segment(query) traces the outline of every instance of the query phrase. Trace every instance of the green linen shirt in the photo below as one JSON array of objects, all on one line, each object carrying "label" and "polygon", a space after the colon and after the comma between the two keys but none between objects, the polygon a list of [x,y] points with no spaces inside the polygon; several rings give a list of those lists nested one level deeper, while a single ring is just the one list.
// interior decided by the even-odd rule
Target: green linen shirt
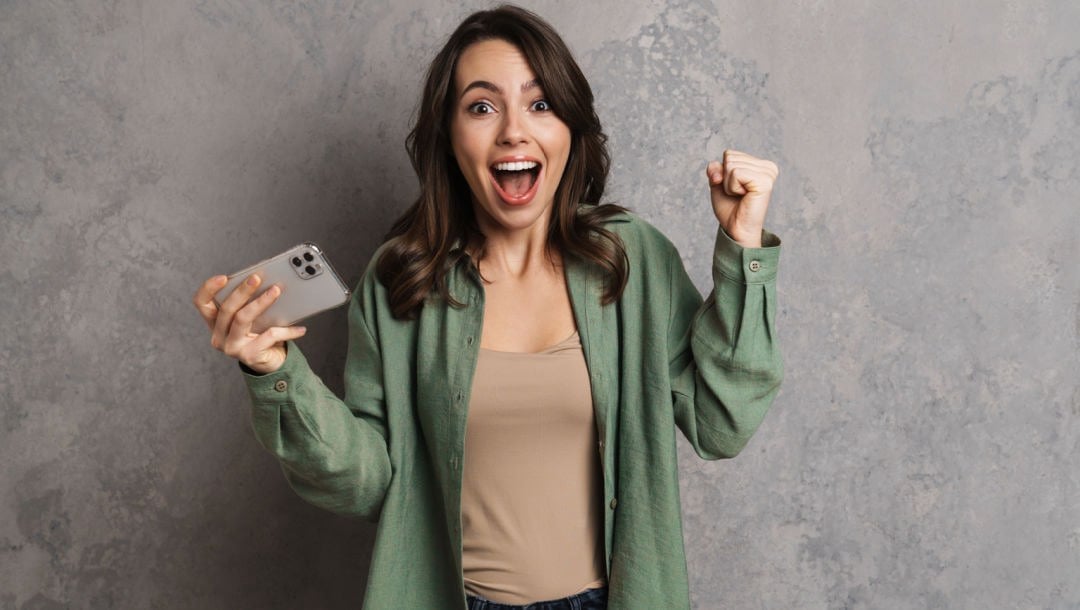
[{"label": "green linen shirt", "polygon": [[[718,229],[712,267],[714,289],[704,301],[686,273],[677,249],[659,231],[635,215],[619,214],[606,225],[622,239],[629,259],[629,279],[621,299],[608,306],[601,305],[602,278],[595,268],[580,261],[566,260],[565,275],[589,373],[603,474],[604,540],[610,609],[689,608],[688,579],[682,533],[675,435],[676,425],[703,459],[731,458],[741,450],[757,428],[779,388],[783,371],[775,333],[775,283],[780,241],[774,234],[763,233],[763,248],[745,249]],[[280,370],[261,376],[244,374],[253,404],[253,425],[258,441],[278,459],[291,486],[306,501],[339,514],[362,516],[379,521],[363,607],[372,610],[466,608],[462,569],[461,497],[464,438],[471,385],[478,354],[484,307],[484,288],[474,265],[466,258],[449,275],[450,291],[465,306],[456,308],[434,299],[425,304],[417,320],[397,320],[391,314],[386,290],[369,266],[349,305],[349,340],[343,401],[325,387],[294,344],[289,343],[286,360]]]}]

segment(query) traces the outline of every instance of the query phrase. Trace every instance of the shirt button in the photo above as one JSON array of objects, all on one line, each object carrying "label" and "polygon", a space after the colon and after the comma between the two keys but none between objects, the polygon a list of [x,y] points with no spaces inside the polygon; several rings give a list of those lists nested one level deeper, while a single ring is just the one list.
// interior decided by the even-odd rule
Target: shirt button
[{"label": "shirt button", "polygon": [[470,336],[466,338],[466,344],[470,346],[472,345],[473,341],[473,337]]},{"label": "shirt button", "polygon": [[613,511],[616,507],[618,502],[616,498],[612,498],[609,504],[610,507]]},{"label": "shirt button", "polygon": [[757,260],[754,260],[749,263],[749,269],[751,272],[755,272],[759,271],[761,267],[761,263]]},{"label": "shirt button", "polygon": [[283,380],[279,380],[273,385],[274,389],[278,392],[284,392],[288,389],[288,385],[287,381]]}]

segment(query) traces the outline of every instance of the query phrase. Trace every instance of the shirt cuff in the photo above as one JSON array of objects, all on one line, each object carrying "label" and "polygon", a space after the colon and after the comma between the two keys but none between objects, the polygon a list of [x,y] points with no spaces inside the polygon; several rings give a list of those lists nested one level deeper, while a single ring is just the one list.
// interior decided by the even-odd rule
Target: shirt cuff
[{"label": "shirt cuff", "polygon": [[275,371],[264,374],[260,374],[239,362],[247,388],[252,399],[255,404],[276,403],[289,400],[293,382],[302,376],[303,372],[309,368],[307,361],[297,346],[291,341],[286,341],[286,358],[281,367]]},{"label": "shirt cuff", "polygon": [[[722,228],[718,227],[713,260],[714,272],[730,280],[743,284],[763,284],[775,281],[779,261],[781,240],[774,234],[762,229],[762,248],[747,248],[734,241]],[[714,276],[714,282],[719,279]]]}]

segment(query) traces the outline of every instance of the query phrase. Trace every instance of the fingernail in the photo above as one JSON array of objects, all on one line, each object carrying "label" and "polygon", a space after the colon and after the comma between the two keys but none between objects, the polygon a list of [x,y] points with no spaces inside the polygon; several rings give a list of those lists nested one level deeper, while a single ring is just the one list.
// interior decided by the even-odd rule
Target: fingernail
[{"label": "fingernail", "polygon": [[214,277],[214,284],[223,284],[227,282],[227,276],[221,275]]},{"label": "fingernail", "polygon": [[255,275],[251,275],[246,281],[247,285],[251,286],[255,286],[258,282],[258,277]]},{"label": "fingernail", "polygon": [[302,327],[302,326],[297,329],[301,334],[305,334],[307,330],[306,327]]}]

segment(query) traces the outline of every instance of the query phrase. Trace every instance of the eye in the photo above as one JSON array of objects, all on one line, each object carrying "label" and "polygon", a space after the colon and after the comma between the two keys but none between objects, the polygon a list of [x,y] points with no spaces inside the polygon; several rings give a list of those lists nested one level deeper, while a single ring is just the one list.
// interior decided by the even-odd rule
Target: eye
[{"label": "eye", "polygon": [[494,108],[487,102],[479,101],[481,102],[476,102],[468,106],[468,112],[475,114],[489,114],[494,112]]},{"label": "eye", "polygon": [[545,100],[541,99],[534,102],[531,107],[531,110],[537,112],[544,112],[551,111],[551,105]]}]

